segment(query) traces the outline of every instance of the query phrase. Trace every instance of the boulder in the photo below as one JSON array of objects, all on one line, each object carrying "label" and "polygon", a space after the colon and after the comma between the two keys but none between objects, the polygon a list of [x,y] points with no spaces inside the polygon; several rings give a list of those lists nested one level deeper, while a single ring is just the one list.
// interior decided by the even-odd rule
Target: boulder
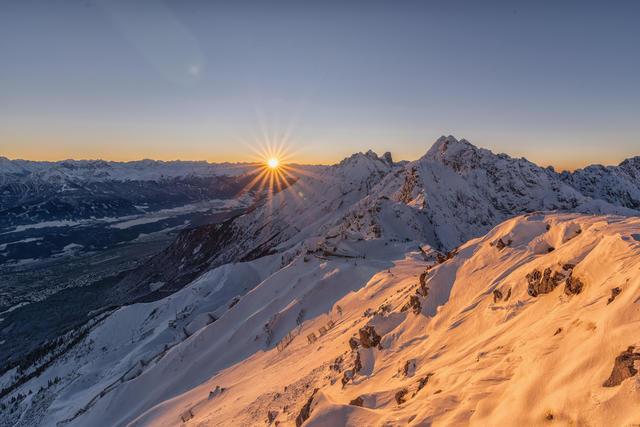
[{"label": "boulder", "polygon": [[349,345],[352,350],[356,350],[359,346],[359,342],[358,341],[355,337],[351,337],[349,340]]},{"label": "boulder", "polygon": [[309,418],[311,410],[311,405],[313,401],[313,399],[315,395],[319,389],[317,388],[316,388],[308,399],[304,406],[301,409],[296,419],[296,427],[299,427]]},{"label": "boulder", "polygon": [[360,342],[363,348],[370,348],[378,346],[381,340],[381,338],[376,332],[373,326],[365,326],[359,330]]},{"label": "boulder", "polygon": [[398,404],[398,405],[402,404],[406,402],[406,395],[408,392],[409,391],[405,388],[402,389],[395,393],[395,399]]},{"label": "boulder", "polygon": [[615,359],[613,368],[609,378],[603,383],[603,387],[613,387],[621,384],[626,379],[635,376],[639,371],[634,367],[635,360],[640,360],[640,353],[634,353],[634,346],[630,346],[618,356]]},{"label": "boulder", "polygon": [[494,303],[495,303],[502,300],[503,296],[502,292],[498,289],[494,289],[493,294],[493,299]]},{"label": "boulder", "polygon": [[607,305],[613,302],[616,297],[621,293],[622,289],[620,287],[616,287],[611,289],[611,296],[608,298]]},{"label": "boulder", "polygon": [[363,398],[360,396],[356,398],[352,400],[351,400],[349,404],[353,406],[357,406],[362,407],[364,402]]},{"label": "boulder", "polygon": [[579,294],[582,290],[584,286],[583,282],[577,277],[570,276],[566,279],[565,284],[564,292],[568,295],[572,295]]}]

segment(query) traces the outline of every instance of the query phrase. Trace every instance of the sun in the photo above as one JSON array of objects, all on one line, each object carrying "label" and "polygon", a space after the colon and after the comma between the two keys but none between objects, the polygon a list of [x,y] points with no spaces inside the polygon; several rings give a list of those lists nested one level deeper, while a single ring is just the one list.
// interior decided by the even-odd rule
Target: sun
[{"label": "sun", "polygon": [[[280,193],[291,188],[292,184],[299,182],[301,176],[315,176],[313,173],[298,167],[291,162],[292,153],[286,144],[286,140],[281,140],[276,143],[266,137],[264,141],[257,141],[251,144],[246,144],[248,148],[255,153],[254,161],[250,163],[253,167],[247,174],[248,181],[241,191],[254,191],[258,194],[273,194]],[[300,189],[304,184],[300,184],[291,192],[296,197],[303,194]]]},{"label": "sun", "polygon": [[277,158],[273,157],[267,160],[267,165],[270,169],[274,170],[278,168],[280,164],[279,160]]}]

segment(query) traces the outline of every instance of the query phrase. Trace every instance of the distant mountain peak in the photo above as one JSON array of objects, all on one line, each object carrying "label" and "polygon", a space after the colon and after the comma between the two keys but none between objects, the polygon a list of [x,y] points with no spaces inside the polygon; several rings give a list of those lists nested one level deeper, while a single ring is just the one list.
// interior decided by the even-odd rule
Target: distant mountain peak
[{"label": "distant mountain peak", "polygon": [[[352,165],[358,163],[362,163],[381,162],[388,163],[387,158],[383,156],[382,158],[375,152],[370,149],[364,153],[360,152],[355,153],[341,161],[337,166]],[[385,156],[389,155],[390,159],[390,153],[385,153]]]},{"label": "distant mountain peak", "polygon": [[626,172],[635,177],[640,177],[640,156],[636,156],[634,157],[628,158],[622,161],[618,166],[626,171]]},{"label": "distant mountain peak", "polygon": [[446,159],[459,156],[463,152],[471,150],[477,152],[478,148],[464,139],[458,140],[453,135],[445,136],[443,135],[437,139],[430,149],[427,152],[424,157],[433,160],[446,160]]}]

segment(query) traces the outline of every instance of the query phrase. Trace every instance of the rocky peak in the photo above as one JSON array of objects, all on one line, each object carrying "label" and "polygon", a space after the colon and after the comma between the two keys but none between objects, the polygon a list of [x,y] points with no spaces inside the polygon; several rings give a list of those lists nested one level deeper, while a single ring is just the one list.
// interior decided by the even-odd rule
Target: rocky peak
[{"label": "rocky peak", "polygon": [[619,167],[631,176],[636,179],[640,179],[640,156],[637,156],[626,159],[619,164]]},{"label": "rocky peak", "polygon": [[448,166],[457,171],[460,171],[477,167],[480,161],[481,154],[481,150],[464,139],[458,140],[452,135],[439,137],[433,145],[421,159],[424,160],[437,162]]},{"label": "rocky peak", "polygon": [[393,160],[392,156],[390,152],[385,152],[383,155],[382,159],[388,164],[391,166],[393,165]]},{"label": "rocky peak", "polygon": [[394,164],[390,160],[390,153],[387,158],[387,153],[381,158],[373,150],[368,150],[366,153],[358,152],[344,159],[334,167],[345,171],[352,170],[356,172],[359,170],[387,170]]}]

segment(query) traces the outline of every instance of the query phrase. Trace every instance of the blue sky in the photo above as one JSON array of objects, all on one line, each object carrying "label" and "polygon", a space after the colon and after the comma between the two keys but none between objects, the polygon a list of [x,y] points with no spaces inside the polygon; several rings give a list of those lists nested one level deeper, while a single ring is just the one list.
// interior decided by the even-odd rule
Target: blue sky
[{"label": "blue sky", "polygon": [[0,155],[35,159],[96,158],[123,160],[148,157],[161,159],[254,160],[252,147],[286,139],[293,161],[330,163],[359,150],[391,151],[396,158],[413,159],[423,155],[437,137],[449,133],[481,146],[565,169],[596,162],[610,164],[639,153],[640,109],[640,2],[537,1],[533,2],[422,1],[222,2],[200,1],[52,1],[6,0],[0,4]]}]

